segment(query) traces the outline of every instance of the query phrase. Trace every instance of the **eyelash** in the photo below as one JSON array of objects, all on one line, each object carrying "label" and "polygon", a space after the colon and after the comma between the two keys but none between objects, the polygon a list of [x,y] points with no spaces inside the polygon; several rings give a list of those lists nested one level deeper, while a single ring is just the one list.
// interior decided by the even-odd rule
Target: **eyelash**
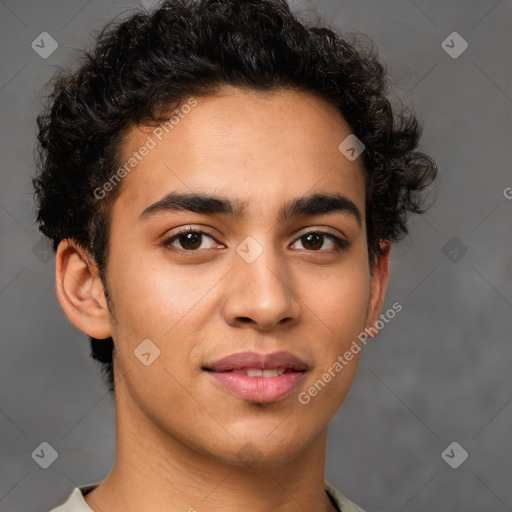
[{"label": "eyelash", "polygon": [[[292,243],[295,243],[307,235],[312,234],[321,235],[330,239],[336,244],[335,249],[331,252],[338,253],[348,248],[350,244],[346,241],[330,233],[322,231],[313,231],[315,230],[304,233]],[[211,233],[198,229],[186,228],[177,232],[171,236],[163,240],[162,244],[166,247],[172,246],[173,242],[178,239],[180,235],[192,233],[203,235],[206,235],[219,243]],[[199,249],[189,250],[177,248],[173,246],[172,248],[183,253],[188,253],[189,256],[201,251]],[[311,250],[307,252],[330,252],[332,251],[320,250]]]}]

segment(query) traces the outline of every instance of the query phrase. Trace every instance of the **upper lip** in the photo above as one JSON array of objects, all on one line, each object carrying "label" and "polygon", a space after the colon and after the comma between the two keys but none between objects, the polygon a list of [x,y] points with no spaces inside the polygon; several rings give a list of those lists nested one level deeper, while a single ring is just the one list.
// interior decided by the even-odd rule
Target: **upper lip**
[{"label": "upper lip", "polygon": [[245,352],[235,353],[225,357],[205,367],[203,369],[218,372],[233,370],[238,370],[247,368],[256,369],[273,369],[278,367],[282,367],[300,371],[305,371],[309,368],[301,359],[288,352],[281,351],[267,354],[263,354],[254,352]]}]

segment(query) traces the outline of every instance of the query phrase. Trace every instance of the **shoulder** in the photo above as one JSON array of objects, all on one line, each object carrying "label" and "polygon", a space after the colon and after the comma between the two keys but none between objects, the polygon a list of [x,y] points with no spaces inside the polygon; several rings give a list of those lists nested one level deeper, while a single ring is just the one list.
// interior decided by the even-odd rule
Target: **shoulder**
[{"label": "shoulder", "polygon": [[341,512],[365,512],[364,510],[344,496],[341,492],[328,482],[324,481],[325,488],[329,495],[330,495]]},{"label": "shoulder", "polygon": [[75,488],[64,503],[53,509],[49,512],[93,512],[84,499],[84,496],[89,492],[96,488],[100,483],[95,483]]}]

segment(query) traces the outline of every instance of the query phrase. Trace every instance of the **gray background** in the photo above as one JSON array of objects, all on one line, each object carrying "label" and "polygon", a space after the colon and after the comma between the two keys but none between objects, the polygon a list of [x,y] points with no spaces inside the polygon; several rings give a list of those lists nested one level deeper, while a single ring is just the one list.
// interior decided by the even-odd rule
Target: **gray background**
[{"label": "gray background", "polygon": [[[393,78],[397,96],[413,106],[425,126],[421,149],[434,157],[440,168],[436,202],[426,216],[410,219],[411,235],[394,247],[389,290],[384,310],[397,300],[404,308],[365,349],[351,393],[331,423],[326,478],[367,511],[512,511],[511,269],[511,202],[503,192],[512,185],[511,160],[511,1],[294,1],[296,9],[317,8],[325,19],[344,32],[359,31],[372,37]],[[99,481],[109,474],[115,455],[114,408],[96,364],[89,357],[88,339],[70,324],[58,304],[54,289],[54,257],[46,252],[35,227],[30,180],[34,170],[33,155],[42,84],[91,40],[91,31],[135,4],[128,1],[0,1],[1,32],[0,119],[1,178],[0,205],[1,244],[0,291],[1,314],[0,401],[0,511],[47,511],[66,499],[73,487]],[[30,46],[42,31],[50,32],[60,46],[48,59],[42,59]],[[30,455],[45,440],[58,451],[58,459],[47,469],[40,468]],[[470,454],[458,469],[451,469],[440,455],[455,440]],[[467,50],[455,60],[440,45],[455,30],[470,44]]]}]

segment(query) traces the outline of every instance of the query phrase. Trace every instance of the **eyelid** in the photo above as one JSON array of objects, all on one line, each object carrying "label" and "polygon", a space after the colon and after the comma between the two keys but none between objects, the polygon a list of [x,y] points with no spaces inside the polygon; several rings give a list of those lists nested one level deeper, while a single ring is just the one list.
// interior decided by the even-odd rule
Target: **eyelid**
[{"label": "eyelid", "polygon": [[318,225],[317,227],[313,226],[313,227],[304,228],[305,230],[298,235],[295,239],[296,240],[300,238],[305,235],[312,233],[316,233],[324,235],[328,235],[339,239],[347,243],[348,243],[347,238],[343,232],[339,231],[336,233],[328,230],[333,228],[319,227]]},{"label": "eyelid", "polygon": [[202,226],[196,228],[192,225],[185,225],[187,226],[183,226],[180,228],[175,228],[178,230],[168,237],[168,238],[176,236],[185,233],[193,232],[198,233],[205,234],[215,239],[215,235]]}]

